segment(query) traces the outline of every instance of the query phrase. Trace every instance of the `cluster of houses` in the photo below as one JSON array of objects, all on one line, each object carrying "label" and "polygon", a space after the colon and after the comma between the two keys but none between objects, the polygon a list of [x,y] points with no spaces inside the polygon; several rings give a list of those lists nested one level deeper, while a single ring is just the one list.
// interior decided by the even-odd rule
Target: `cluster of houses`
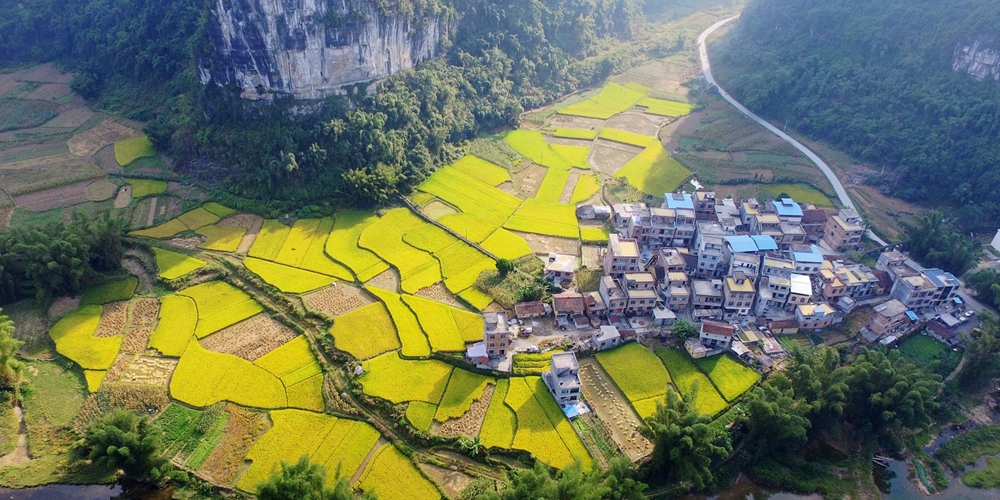
[{"label": "cluster of houses", "polygon": [[[713,191],[668,193],[660,206],[638,203],[580,207],[581,218],[607,217],[614,226],[603,255],[602,274],[596,291],[580,292],[571,289],[553,296],[551,305],[538,302],[518,304],[513,313],[521,320],[552,315],[560,329],[596,330],[587,346],[597,350],[614,347],[641,328],[663,330],[679,317],[694,320],[700,335],[685,342],[685,348],[695,359],[730,350],[745,358],[780,357],[785,351],[773,336],[819,330],[841,322],[860,305],[874,308],[860,334],[868,342],[890,343],[923,326],[944,342],[958,342],[952,330],[962,320],[949,312],[963,306],[957,295],[961,285],[953,275],[939,269],[924,269],[898,251],[882,252],[874,269],[845,257],[860,248],[865,226],[859,214],[852,209],[828,210],[785,197],[766,201],[717,199]],[[553,356],[552,372],[544,377],[555,397],[563,403],[579,394],[576,359]],[[490,331],[505,331],[505,313],[488,313],[483,348],[488,356],[506,356],[510,342]],[[562,286],[574,281],[577,257],[552,253],[545,261],[545,275]]]}]

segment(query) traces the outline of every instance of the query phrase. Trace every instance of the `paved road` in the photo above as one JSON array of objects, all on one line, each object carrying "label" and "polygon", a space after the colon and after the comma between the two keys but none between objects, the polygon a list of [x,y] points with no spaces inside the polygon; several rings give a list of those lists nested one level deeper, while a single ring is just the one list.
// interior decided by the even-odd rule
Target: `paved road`
[{"label": "paved road", "polygon": [[[708,36],[720,27],[739,17],[735,16],[716,23],[703,32],[698,38],[700,58],[703,72],[708,83],[715,86],[722,97],[742,113],[792,145],[810,159],[825,175],[833,187],[841,204],[849,208],[854,208],[854,205],[839,179],[826,163],[816,154],[799,142],[761,118],[737,101],[716,83],[712,74],[707,51],[706,40]],[[870,230],[867,235],[875,242],[883,246],[888,244]]]}]

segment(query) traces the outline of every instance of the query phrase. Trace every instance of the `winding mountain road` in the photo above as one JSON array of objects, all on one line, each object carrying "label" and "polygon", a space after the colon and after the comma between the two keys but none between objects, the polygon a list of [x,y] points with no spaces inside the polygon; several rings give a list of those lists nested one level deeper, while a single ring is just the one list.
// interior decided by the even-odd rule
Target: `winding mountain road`
[{"label": "winding mountain road", "polygon": [[[834,188],[841,205],[853,209],[854,205],[842,184],[830,167],[817,155],[808,148],[754,113],[741,104],[722,88],[718,85],[713,76],[707,50],[706,40],[709,35],[722,26],[739,17],[734,16],[718,22],[706,29],[698,38],[699,52],[702,69],[707,82],[717,88],[721,96],[733,106],[742,113],[792,145],[812,161],[824,174]],[[885,247],[886,243],[869,229],[867,233],[869,238]]]}]

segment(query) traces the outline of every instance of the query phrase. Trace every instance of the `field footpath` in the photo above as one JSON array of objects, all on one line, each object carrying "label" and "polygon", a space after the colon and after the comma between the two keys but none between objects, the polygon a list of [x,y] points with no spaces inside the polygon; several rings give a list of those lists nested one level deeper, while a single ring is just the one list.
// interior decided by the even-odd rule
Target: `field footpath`
[{"label": "field footpath", "polygon": [[[812,161],[824,174],[834,188],[841,205],[853,209],[854,205],[843,185],[830,167],[814,152],[767,121],[761,118],[737,101],[716,82],[712,74],[706,43],[707,37],[719,28],[740,17],[734,16],[718,22],[714,24],[699,35],[698,40],[700,59],[703,73],[708,83],[717,88],[722,97],[742,113],[792,145]],[[870,239],[882,246],[887,246],[886,242],[877,235],[869,228],[866,232]]]}]

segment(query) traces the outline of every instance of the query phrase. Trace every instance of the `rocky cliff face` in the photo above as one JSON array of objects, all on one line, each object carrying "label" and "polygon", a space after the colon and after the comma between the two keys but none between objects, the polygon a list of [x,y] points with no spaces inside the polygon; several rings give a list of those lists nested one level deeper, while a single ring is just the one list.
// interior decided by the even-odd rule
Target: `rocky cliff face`
[{"label": "rocky cliff face", "polygon": [[953,61],[953,70],[967,73],[980,80],[989,79],[1000,80],[1000,49],[997,44],[985,40],[977,39],[969,43],[959,45],[954,52]]},{"label": "rocky cliff face", "polygon": [[439,16],[412,16],[382,12],[373,0],[216,0],[209,35],[215,47],[213,58],[199,61],[201,83],[234,84],[243,89],[244,98],[262,98],[272,92],[285,93],[304,99],[316,99],[342,92],[344,86],[383,78],[436,55],[442,28]]}]

